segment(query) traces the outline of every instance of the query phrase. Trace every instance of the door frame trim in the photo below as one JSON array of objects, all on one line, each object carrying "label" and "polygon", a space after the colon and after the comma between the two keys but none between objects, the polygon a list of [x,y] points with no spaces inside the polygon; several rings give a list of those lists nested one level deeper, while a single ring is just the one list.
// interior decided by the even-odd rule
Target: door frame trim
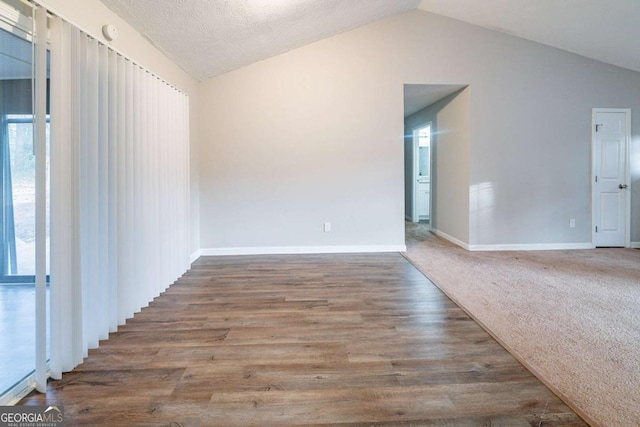
[{"label": "door frame trim", "polygon": [[631,187],[630,164],[631,115],[631,108],[592,108],[591,127],[591,242],[592,248],[596,248],[596,234],[595,230],[596,212],[596,206],[595,201],[596,197],[595,176],[596,172],[595,167],[596,159],[595,154],[596,134],[595,130],[596,120],[596,114],[601,112],[622,113],[626,115],[625,162],[625,168],[624,179],[628,186],[625,196],[625,240],[624,247],[628,249],[631,245],[630,239],[631,235]]}]

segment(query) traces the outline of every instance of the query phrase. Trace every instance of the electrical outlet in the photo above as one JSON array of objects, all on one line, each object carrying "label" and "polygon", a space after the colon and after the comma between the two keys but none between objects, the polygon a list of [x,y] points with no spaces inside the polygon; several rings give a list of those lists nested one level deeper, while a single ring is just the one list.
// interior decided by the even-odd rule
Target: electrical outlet
[{"label": "electrical outlet", "polygon": [[329,222],[325,222],[324,225],[324,232],[330,232],[331,230],[331,223]]},{"label": "electrical outlet", "polygon": [[575,228],[576,224],[575,226],[575,219],[571,218],[573,219],[570,219],[569,223],[569,227],[571,228]]}]

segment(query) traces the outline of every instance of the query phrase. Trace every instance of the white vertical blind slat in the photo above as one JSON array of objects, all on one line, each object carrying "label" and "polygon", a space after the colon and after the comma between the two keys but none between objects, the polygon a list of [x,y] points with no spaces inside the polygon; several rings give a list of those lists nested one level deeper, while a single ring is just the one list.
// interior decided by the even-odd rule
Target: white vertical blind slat
[{"label": "white vertical blind slat", "polygon": [[[169,214],[171,207],[169,201],[171,197],[170,188],[170,178],[172,174],[170,158],[170,149],[159,150],[160,158],[160,198],[161,207],[159,208],[160,218],[160,226],[162,230],[166,230],[170,232],[169,239],[162,239],[162,259],[170,259],[170,242],[174,233],[173,228],[169,219]],[[169,100],[169,91],[161,91],[159,104],[161,117],[167,117]],[[161,134],[163,147],[170,147],[171,131],[170,121],[163,121],[163,128]],[[175,279],[172,275],[172,266],[169,262],[161,265],[162,269],[162,277],[167,279],[163,282],[165,286],[169,286]]]},{"label": "white vertical blind slat", "polygon": [[190,232],[191,226],[191,200],[190,185],[191,181],[190,164],[190,145],[189,143],[190,135],[189,131],[190,127],[190,115],[189,98],[185,96],[180,96],[181,103],[182,127],[177,139],[181,141],[181,159],[180,166],[183,170],[183,179],[180,193],[182,196],[182,207],[183,221],[181,225],[183,232],[179,237],[183,243],[181,257],[182,255],[182,262],[178,272],[176,278],[180,276],[191,267],[191,262],[190,256],[191,252],[191,236]]},{"label": "white vertical blind slat", "polygon": [[103,340],[108,338],[109,322],[110,281],[109,256],[109,211],[110,207],[109,192],[109,129],[112,119],[109,115],[109,76],[108,53],[106,46],[98,44],[97,54],[98,76],[98,106],[97,115],[98,131],[94,164],[97,166],[97,205],[96,218],[98,231],[96,244],[97,254],[97,277],[98,296],[95,300],[96,305],[100,304],[105,307],[95,312],[99,314],[99,322],[96,329],[98,339]]},{"label": "white vertical blind slat", "polygon": [[145,305],[145,284],[146,286],[145,273],[146,267],[143,249],[144,231],[144,223],[143,219],[145,214],[144,207],[145,205],[143,184],[145,171],[143,167],[145,127],[146,125],[143,114],[144,108],[143,90],[144,82],[142,76],[143,72],[140,68],[136,67],[134,75],[134,87],[135,89],[134,100],[135,109],[134,114],[136,126],[134,126],[134,156],[133,154],[135,179],[134,188],[134,201],[135,205],[134,216],[134,224],[133,228],[135,243],[134,254],[135,258],[134,271],[136,279],[136,303],[135,310],[136,312]]},{"label": "white vertical blind slat", "polygon": [[[80,239],[78,251],[80,255],[78,261],[79,279],[82,291],[80,298],[81,306],[79,317],[81,324],[80,328],[82,333],[82,357],[88,357],[88,346],[84,344],[89,342],[90,330],[88,326],[88,319],[85,319],[84,312],[90,301],[89,295],[91,291],[88,286],[90,275],[88,268],[83,263],[88,256],[82,250],[88,247],[90,241],[89,234],[85,231],[89,229],[89,218],[85,209],[89,201],[87,196],[89,187],[87,159],[88,153],[88,144],[81,141],[87,141],[89,133],[87,123],[89,117],[88,110],[88,75],[87,68],[89,39],[81,36],[78,40],[78,92],[79,96],[78,103],[77,120],[74,124],[77,129],[78,135],[77,144],[78,156],[76,160],[78,168],[78,213],[80,225],[78,232]],[[56,166],[61,168],[65,165],[62,161],[60,164],[52,164],[52,171]],[[57,81],[52,81],[51,85],[58,85]],[[58,143],[52,140],[52,144]],[[61,217],[66,213],[60,213]],[[80,210],[80,206],[85,208]]]},{"label": "white vertical blind slat", "polygon": [[100,233],[99,210],[100,197],[99,176],[99,143],[100,127],[99,112],[100,102],[99,93],[98,44],[96,40],[89,39],[87,45],[87,115],[87,122],[79,124],[86,127],[87,137],[80,143],[87,148],[86,159],[86,179],[87,185],[85,197],[85,202],[81,204],[87,217],[87,228],[81,232],[88,235],[87,246],[82,248],[82,269],[87,271],[88,275],[85,285],[87,298],[86,312],[84,316],[88,334],[88,344],[90,349],[98,346],[100,334],[99,327],[102,313],[99,309],[100,305],[100,283],[99,267],[100,263],[99,244]]},{"label": "white vertical blind slat", "polygon": [[108,215],[108,232],[107,236],[108,256],[107,260],[108,278],[106,285],[108,289],[108,328],[109,332],[116,332],[118,324],[118,273],[119,263],[117,251],[118,247],[118,211],[119,207],[118,192],[118,133],[119,119],[117,111],[119,94],[118,88],[118,66],[116,53],[107,49],[108,63],[108,137],[107,141],[108,161],[107,173],[108,177],[107,187],[108,191],[107,201]]},{"label": "white vertical blind slat", "polygon": [[[150,172],[150,152],[152,117],[151,116],[150,81],[148,72],[143,71],[142,75],[143,89],[142,101],[143,127],[141,166],[142,174],[142,190],[143,210],[144,220],[140,221],[142,229],[144,230],[142,238],[143,246],[147,242],[151,243],[152,236],[151,227],[152,222],[150,219],[152,214],[151,209],[151,198],[150,189],[151,185]],[[149,301],[147,296],[153,293],[154,285],[152,278],[152,251],[149,247],[147,250],[142,249],[143,259],[143,280],[145,288],[142,299],[144,308],[148,305],[144,303]]]},{"label": "white vertical blind slat", "polygon": [[[71,278],[60,282],[59,287],[64,289],[71,295],[63,310],[72,312],[71,323],[64,325],[63,331],[68,335],[71,342],[71,347],[65,347],[70,353],[62,353],[55,356],[61,359],[63,372],[71,370],[82,361],[86,351],[85,346],[85,334],[83,320],[83,304],[85,291],[82,285],[82,262],[81,253],[82,247],[81,182],[81,142],[82,128],[78,124],[83,117],[83,109],[81,90],[84,89],[82,76],[85,76],[80,49],[81,40],[86,40],[78,29],[69,25],[65,25],[70,39],[62,41],[70,43],[71,60],[70,67],[69,81],[80,83],[76,85],[67,85],[71,97],[70,108],[53,117],[59,121],[63,115],[67,115],[71,129],[72,156],[61,158],[59,162],[52,162],[52,168],[66,168],[72,171],[72,185],[55,190],[63,192],[65,188],[71,191],[73,196],[72,204],[61,206],[56,214],[67,221],[73,233],[72,248],[56,255],[56,259],[67,257],[71,258],[72,265]],[[52,139],[52,143],[57,144],[65,142]]]},{"label": "white vertical blind slat", "polygon": [[135,67],[130,61],[126,61],[125,65],[126,71],[125,93],[126,101],[126,117],[130,119],[125,123],[125,167],[126,189],[126,205],[125,234],[127,235],[126,250],[124,255],[125,269],[126,276],[125,281],[127,288],[127,305],[125,309],[126,317],[132,317],[136,310],[136,288],[137,273],[135,268],[136,262],[135,254],[136,250],[135,221],[134,222],[135,210],[135,171],[134,154],[135,150],[134,143],[134,128],[133,124],[135,123],[134,109],[135,90],[134,86],[135,72]]},{"label": "white vertical blind slat", "polygon": [[117,302],[116,300],[117,313],[116,324],[122,324],[126,321],[128,300],[127,289],[127,262],[126,258],[128,254],[126,242],[127,235],[126,228],[127,179],[125,143],[126,143],[126,128],[125,124],[126,114],[126,62],[124,58],[120,56],[116,56],[118,77],[117,80],[117,93],[118,99],[116,108],[117,120],[117,132],[116,143],[117,157],[116,180],[117,216],[115,219],[117,226],[117,244],[115,245],[115,254],[118,261],[118,265],[116,274],[117,280]]},{"label": "white vertical blind slat", "polygon": [[161,258],[161,235],[162,231],[159,225],[160,209],[159,199],[160,197],[159,191],[160,171],[158,162],[160,152],[163,146],[160,131],[163,122],[159,116],[159,79],[154,77],[152,80],[152,124],[151,128],[153,137],[152,141],[150,161],[151,171],[151,204],[150,204],[152,223],[152,231],[153,251],[151,255],[152,264],[151,269],[153,275],[152,279],[155,283],[156,294],[162,293],[165,287],[162,282],[161,270],[159,261]]}]

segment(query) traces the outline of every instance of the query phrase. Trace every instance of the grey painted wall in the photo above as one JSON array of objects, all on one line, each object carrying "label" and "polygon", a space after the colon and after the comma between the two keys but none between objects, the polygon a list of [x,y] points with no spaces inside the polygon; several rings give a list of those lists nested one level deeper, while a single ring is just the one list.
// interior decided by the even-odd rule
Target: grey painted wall
[{"label": "grey painted wall", "polygon": [[[464,82],[470,84],[469,244],[587,243],[591,241],[590,151],[592,107],[621,107],[633,109],[633,204],[632,241],[640,241],[639,153],[640,117],[640,73],[622,69],[549,47],[421,11],[414,11],[356,29],[203,82],[200,87],[200,190],[202,247],[364,245],[391,245],[403,243],[404,192],[403,161],[403,84],[440,84]],[[321,233],[322,221],[333,221],[336,233]],[[576,229],[568,228],[569,218],[576,218]]]},{"label": "grey painted wall", "polygon": [[420,125],[428,122],[432,122],[432,175],[431,186],[432,200],[430,225],[434,229],[468,244],[469,236],[469,169],[470,157],[469,110],[470,88],[465,88],[406,118],[404,122],[405,129],[405,196],[409,210],[404,213],[411,217],[413,187],[415,183],[412,177],[411,166],[413,162],[413,145],[412,130]]}]

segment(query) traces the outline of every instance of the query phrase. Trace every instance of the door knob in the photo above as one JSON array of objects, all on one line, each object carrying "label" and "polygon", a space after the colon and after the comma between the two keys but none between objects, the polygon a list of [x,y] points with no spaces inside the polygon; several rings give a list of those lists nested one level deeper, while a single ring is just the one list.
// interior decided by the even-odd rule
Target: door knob
[{"label": "door knob", "polygon": [[619,189],[626,189],[628,187],[627,184],[620,184],[619,187]]}]

